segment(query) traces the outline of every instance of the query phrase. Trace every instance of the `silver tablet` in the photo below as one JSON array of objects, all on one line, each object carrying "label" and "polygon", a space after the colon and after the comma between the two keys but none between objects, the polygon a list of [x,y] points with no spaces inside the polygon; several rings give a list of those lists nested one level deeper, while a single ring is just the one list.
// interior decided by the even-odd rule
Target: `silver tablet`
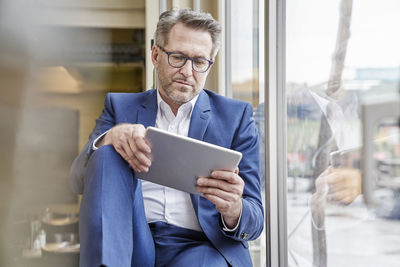
[{"label": "silver tablet", "polygon": [[199,176],[208,177],[213,170],[228,170],[233,171],[237,168],[242,156],[240,152],[232,150],[195,139],[178,135],[149,126],[146,130],[146,137],[151,144],[152,164],[147,173],[138,173],[137,178],[191,193],[202,195],[196,189],[196,181]]}]

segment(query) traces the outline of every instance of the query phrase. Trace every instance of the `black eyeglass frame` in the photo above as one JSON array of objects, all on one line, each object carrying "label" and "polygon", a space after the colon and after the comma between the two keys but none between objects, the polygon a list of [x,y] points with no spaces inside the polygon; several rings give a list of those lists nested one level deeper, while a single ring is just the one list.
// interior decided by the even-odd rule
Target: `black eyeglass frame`
[{"label": "black eyeglass frame", "polygon": [[[214,62],[214,61],[201,57],[190,57],[180,52],[173,52],[167,51],[162,47],[158,45],[157,46],[157,47],[168,55],[168,64],[172,67],[176,68],[180,68],[184,66],[187,62],[188,59],[191,60],[192,65],[192,69],[196,72],[201,73],[203,73],[209,70],[209,69]],[[205,70],[203,71],[199,71],[194,68],[194,60],[195,60],[198,59],[206,60],[209,64]],[[179,55],[183,57],[185,59],[181,66],[175,66],[170,63],[170,55]]]}]

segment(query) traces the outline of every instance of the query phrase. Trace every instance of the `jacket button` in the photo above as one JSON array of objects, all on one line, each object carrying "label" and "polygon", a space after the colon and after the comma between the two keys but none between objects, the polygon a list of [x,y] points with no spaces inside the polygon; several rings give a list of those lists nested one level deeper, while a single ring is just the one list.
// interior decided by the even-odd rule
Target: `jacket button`
[{"label": "jacket button", "polygon": [[248,238],[248,234],[244,232],[242,232],[241,235],[241,239],[247,240],[246,239]]}]

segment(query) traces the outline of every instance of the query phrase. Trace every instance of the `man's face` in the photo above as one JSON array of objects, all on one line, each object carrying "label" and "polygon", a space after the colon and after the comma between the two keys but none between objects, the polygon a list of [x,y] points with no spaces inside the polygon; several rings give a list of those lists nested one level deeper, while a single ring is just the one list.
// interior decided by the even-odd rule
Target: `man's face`
[{"label": "man's face", "polygon": [[[169,65],[168,60],[168,55],[157,46],[153,46],[152,53],[152,60],[154,65],[158,72],[158,88],[163,99],[170,105],[177,107],[191,100],[203,89],[209,70],[203,73],[195,72],[192,68],[192,61],[188,59],[185,65],[180,68],[175,68]],[[168,44],[163,48],[169,52],[179,52],[190,57],[202,57],[210,60],[212,46],[212,40],[210,34],[205,31],[196,30],[186,27],[181,23],[177,23],[171,30],[168,36]]]}]

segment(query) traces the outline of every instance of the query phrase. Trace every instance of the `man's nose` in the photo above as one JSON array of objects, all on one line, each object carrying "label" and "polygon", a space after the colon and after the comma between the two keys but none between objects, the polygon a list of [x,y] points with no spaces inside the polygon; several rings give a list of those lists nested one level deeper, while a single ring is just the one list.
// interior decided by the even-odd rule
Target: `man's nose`
[{"label": "man's nose", "polygon": [[180,68],[180,73],[184,75],[186,77],[191,76],[192,74],[193,69],[192,68],[192,61],[188,59],[184,65]]}]

